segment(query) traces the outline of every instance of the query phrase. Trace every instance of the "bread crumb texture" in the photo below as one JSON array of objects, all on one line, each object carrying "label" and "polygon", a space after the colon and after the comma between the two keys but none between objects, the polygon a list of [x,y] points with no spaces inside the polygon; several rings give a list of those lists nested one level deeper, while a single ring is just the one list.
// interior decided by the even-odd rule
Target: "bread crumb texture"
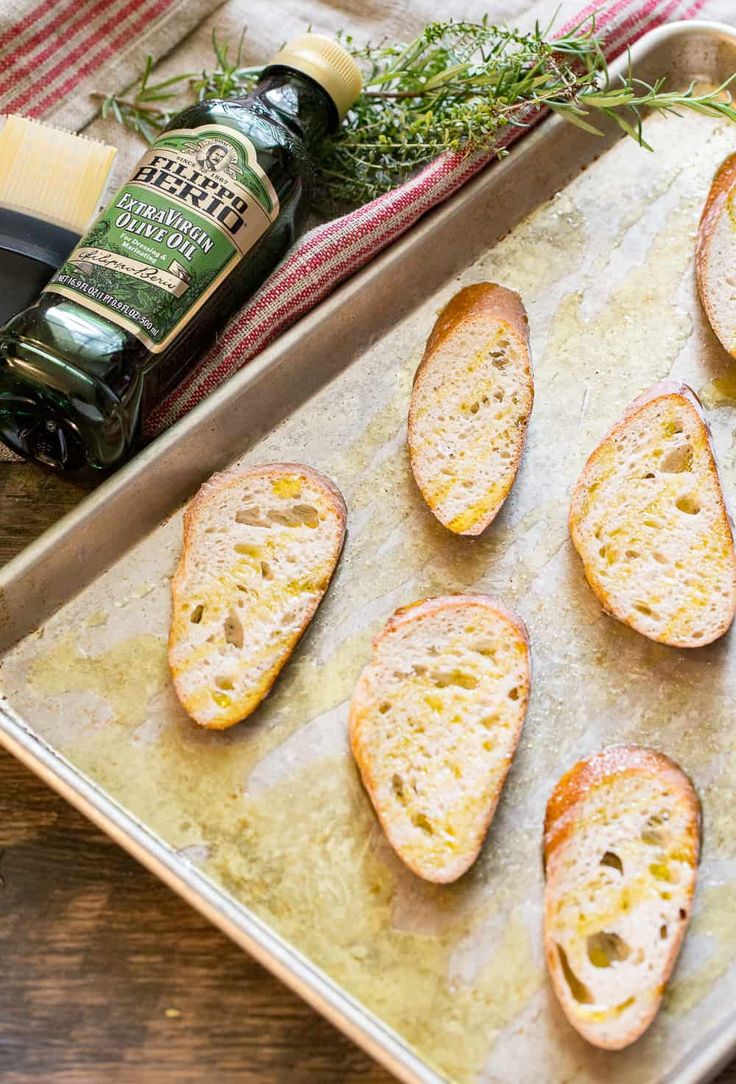
[{"label": "bread crumb texture", "polygon": [[426,503],[438,519],[454,533],[476,535],[489,525],[509,493],[517,471],[533,401],[533,386],[526,317],[519,295],[494,284],[483,283],[461,290],[442,312],[431,335],[414,384],[409,417],[409,444],[412,469]]},{"label": "bread crumb texture", "polygon": [[481,847],[515,751],[526,710],[529,691],[529,656],[525,632],[517,619],[484,596],[453,596],[428,600],[396,612],[374,642],[373,657],[359,679],[351,705],[350,728],[352,747],[367,789],[392,846],[413,871],[429,881],[446,882],[456,880],[473,863]]},{"label": "bread crumb texture", "polygon": [[736,565],[733,537],[706,423],[694,394],[685,385],[658,385],[635,402],[592,453],[574,490],[570,514],[572,540],[582,559],[587,580],[603,606],[611,614],[653,640],[685,648],[708,644],[728,630],[736,607]]},{"label": "bread crumb texture", "polygon": [[345,527],[345,508],[339,493],[330,481],[312,469],[291,464],[276,464],[215,475],[199,492],[186,512],[183,553],[173,580],[173,611],[169,657],[177,694],[187,713],[201,725],[219,730],[248,717],[268,692],[323,597],[341,551]]},{"label": "bread crumb texture", "polygon": [[545,952],[552,981],[565,1014],[576,1029],[593,1045],[618,1050],[639,1038],[655,1016],[690,919],[699,853],[700,805],[690,781],[672,761],[658,753],[637,747],[615,747],[581,762],[561,779],[548,803],[545,830],[546,887],[545,892]]}]

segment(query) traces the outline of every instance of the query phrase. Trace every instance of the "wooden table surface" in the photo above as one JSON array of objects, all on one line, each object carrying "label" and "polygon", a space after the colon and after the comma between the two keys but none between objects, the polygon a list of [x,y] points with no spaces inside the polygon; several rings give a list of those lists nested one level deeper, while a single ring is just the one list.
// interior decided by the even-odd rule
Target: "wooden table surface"
[{"label": "wooden table surface", "polygon": [[[391,1077],[9,756],[0,749],[0,1081],[4,1084],[160,1084],[226,1084],[236,1081],[248,1084],[389,1084]],[[78,489],[24,464],[0,463],[0,564],[5,562],[84,496]],[[717,1083],[736,1084],[736,1061]]]}]

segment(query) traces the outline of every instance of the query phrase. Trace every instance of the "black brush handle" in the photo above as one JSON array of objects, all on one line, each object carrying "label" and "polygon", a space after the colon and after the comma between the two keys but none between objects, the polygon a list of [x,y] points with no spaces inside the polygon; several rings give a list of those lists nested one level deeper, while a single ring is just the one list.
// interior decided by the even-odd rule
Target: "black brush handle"
[{"label": "black brush handle", "polygon": [[0,207],[0,325],[4,324],[13,316],[33,303],[54,272],[65,260],[79,240],[79,235],[67,229],[21,213]]}]

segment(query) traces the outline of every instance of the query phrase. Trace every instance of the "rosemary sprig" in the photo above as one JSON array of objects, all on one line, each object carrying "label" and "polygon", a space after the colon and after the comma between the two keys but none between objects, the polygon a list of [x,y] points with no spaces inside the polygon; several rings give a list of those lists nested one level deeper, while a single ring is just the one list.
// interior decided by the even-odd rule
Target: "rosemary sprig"
[{"label": "rosemary sprig", "polygon": [[[727,82],[714,90],[699,92],[694,84],[683,91],[668,91],[661,79],[651,85],[633,77],[631,70],[613,84],[592,17],[555,40],[547,27],[524,34],[487,22],[433,22],[409,44],[357,44],[349,34],[340,35],[342,44],[353,54],[364,72],[364,90],[337,134],[323,141],[316,160],[323,211],[362,204],[396,186],[444,151],[490,150],[511,127],[527,125],[539,109],[546,107],[592,134],[601,134],[594,118],[605,115],[645,147],[641,120],[645,111],[674,112],[685,109],[736,120]],[[151,140],[188,101],[211,97],[228,98],[246,95],[256,83],[261,69],[242,65],[243,36],[231,60],[228,48],[213,35],[215,67],[196,76],[185,74],[151,84],[151,57],[131,97],[105,96],[100,111]]]},{"label": "rosemary sprig", "polygon": [[93,93],[93,97],[101,100],[100,113],[103,118],[113,117],[117,122],[141,135],[150,143],[187,104],[208,98],[234,98],[248,93],[256,85],[263,66],[247,67],[241,63],[245,32],[241,35],[233,60],[229,60],[229,46],[220,42],[215,30],[211,40],[216,63],[212,71],[204,70],[200,73],[183,73],[156,83],[149,81],[155,61],[151,55],[147,56],[144,70],[132,89],[130,97]]},{"label": "rosemary sprig", "polygon": [[112,94],[107,96],[95,93],[92,96],[101,100],[100,113],[103,118],[113,117],[118,123],[142,135],[149,143],[153,141],[158,133],[166,127],[173,115],[171,108],[165,107],[164,103],[173,101],[179,96],[176,91],[181,89],[181,85],[193,77],[189,74],[183,74],[155,83],[149,82],[155,59],[149,54],[146,58],[145,68],[133,92],[132,98],[125,98]]}]

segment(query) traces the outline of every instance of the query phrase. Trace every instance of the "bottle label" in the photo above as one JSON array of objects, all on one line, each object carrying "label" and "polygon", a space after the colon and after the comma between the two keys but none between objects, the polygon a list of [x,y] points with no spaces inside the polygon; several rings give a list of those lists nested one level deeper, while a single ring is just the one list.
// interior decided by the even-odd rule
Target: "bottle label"
[{"label": "bottle label", "polygon": [[130,331],[154,353],[164,350],[279,215],[279,202],[270,180],[258,164],[254,145],[244,136],[227,126],[213,124],[191,129],[179,129],[162,134],[140,160],[135,171],[44,290],[63,295]]}]

